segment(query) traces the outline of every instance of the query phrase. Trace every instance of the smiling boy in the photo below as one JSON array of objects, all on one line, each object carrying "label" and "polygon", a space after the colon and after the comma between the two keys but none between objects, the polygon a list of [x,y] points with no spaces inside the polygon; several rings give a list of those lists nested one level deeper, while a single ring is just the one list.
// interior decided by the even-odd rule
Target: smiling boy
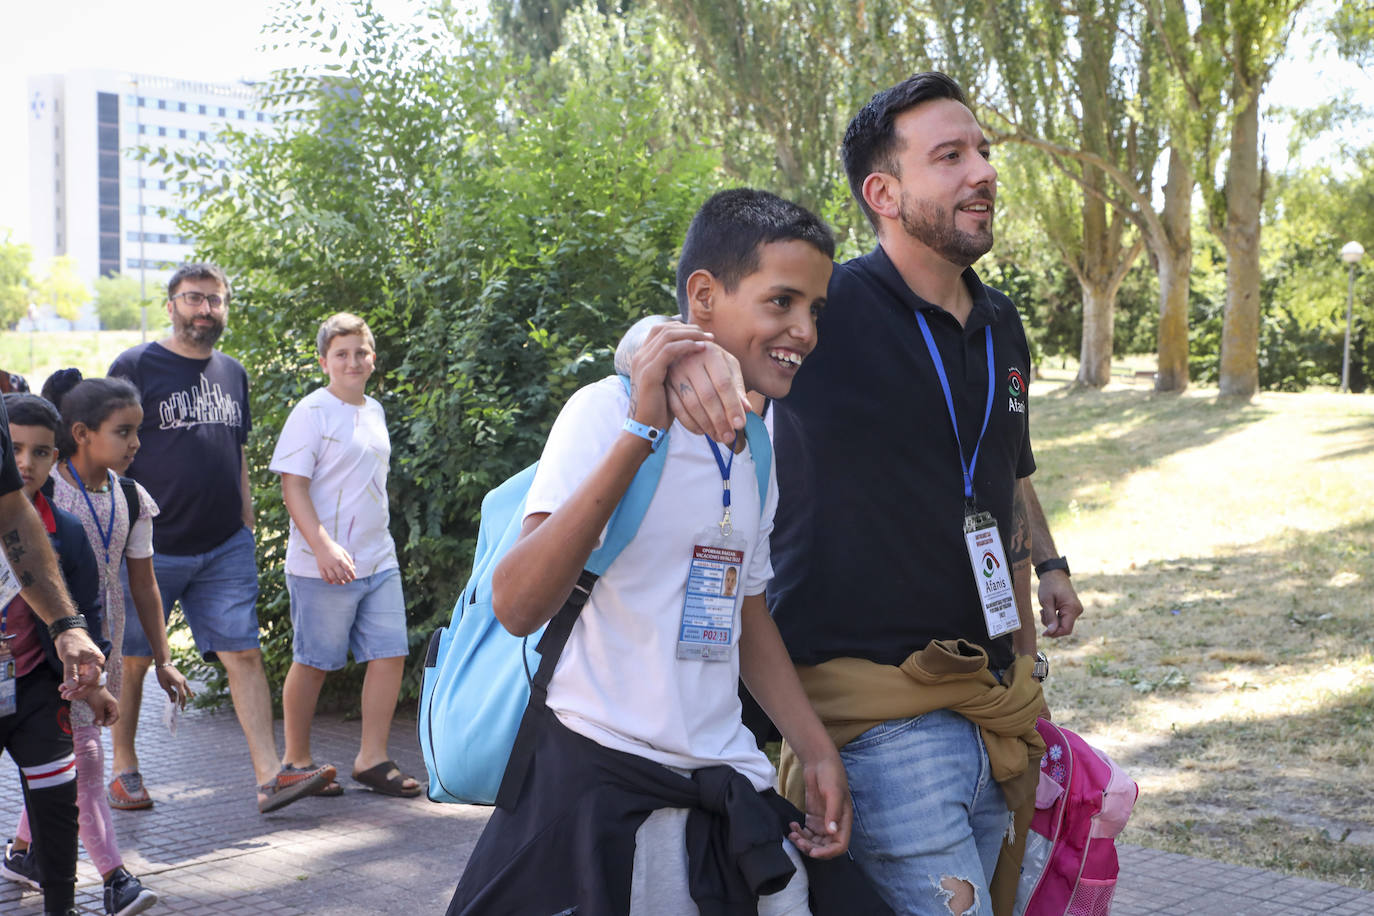
[{"label": "smiling boy", "polygon": [[[808,879],[798,850],[817,860],[838,856],[847,848],[850,820],[847,785],[837,754],[806,701],[763,600],[771,571],[768,540],[778,493],[771,469],[762,506],[753,465],[758,444],[741,437],[723,449],[672,422],[662,383],[669,364],[713,339],[737,358],[748,387],[769,397],[782,398],[816,342],[815,318],[824,303],[835,244],[828,229],[809,211],[765,192],[739,189],[716,194],[701,207],[687,233],[677,271],[678,304],[691,324],[672,322],[654,328],[633,361],[629,389],[615,376],[583,388],[567,402],[550,435],[527,498],[522,534],[494,571],[493,604],[497,619],[516,636],[533,633],[561,608],[639,467],[656,447],[668,449],[659,484],[636,534],[592,589],[557,664],[539,722],[532,762],[511,810],[496,809],[468,863],[448,913],[549,912],[696,914],[699,901],[728,902],[731,912],[808,913]],[[805,826],[780,818],[772,791],[774,770],[742,723],[737,687],[741,677],[786,736],[800,743],[808,777]],[[733,566],[742,598],[726,593],[725,570]],[[755,880],[765,861],[776,868],[765,888]],[[737,842],[753,830],[755,845]]]},{"label": "smiling boy", "polygon": [[[417,781],[401,772],[388,753],[388,736],[408,653],[404,599],[395,548],[390,534],[387,484],[390,444],[383,408],[364,391],[376,367],[375,340],[364,320],[350,313],[337,313],[322,323],[317,336],[319,363],[330,383],[306,396],[290,413],[275,449],[270,469],[281,475],[283,497],[292,521],[285,563],[293,629],[293,661],[283,687],[285,745],[284,768],[290,773],[314,771],[309,731],[325,674],[343,667],[351,648],[356,663],[367,665],[362,691],[361,743],[352,768],[353,778],[377,793],[412,798],[423,790]],[[337,795],[341,791],[334,782],[320,794]]]}]

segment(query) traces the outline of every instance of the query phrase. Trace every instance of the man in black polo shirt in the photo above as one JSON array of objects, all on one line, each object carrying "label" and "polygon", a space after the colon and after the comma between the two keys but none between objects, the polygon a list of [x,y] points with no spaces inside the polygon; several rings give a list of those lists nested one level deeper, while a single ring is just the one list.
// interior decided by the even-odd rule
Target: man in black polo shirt
[{"label": "man in black polo shirt", "polygon": [[[1053,550],[1027,478],[1036,468],[1029,441],[1027,387],[1031,366],[1022,322],[1010,299],[983,285],[970,266],[991,248],[997,173],[988,160],[988,144],[958,85],[940,73],[923,73],[876,95],[850,123],[842,150],[851,189],[879,235],[872,253],[836,267],[819,327],[820,340],[774,417],[780,499],[774,535],[770,607],[810,697],[843,750],[856,812],[851,852],[890,905],[901,913],[991,912],[989,893],[1013,808],[1032,791],[1040,749],[1032,724],[1043,702],[1036,680],[1036,627],[1030,604],[1031,534],[1037,531],[1046,636],[1069,634],[1081,607]],[[742,403],[727,360],[708,352],[700,365],[669,374],[674,415],[719,437],[742,424]]]}]

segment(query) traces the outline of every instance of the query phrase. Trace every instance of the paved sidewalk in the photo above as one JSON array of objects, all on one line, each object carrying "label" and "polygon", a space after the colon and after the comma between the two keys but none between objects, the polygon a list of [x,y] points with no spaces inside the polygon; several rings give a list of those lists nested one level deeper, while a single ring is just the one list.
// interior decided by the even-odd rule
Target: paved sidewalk
[{"label": "paved sidewalk", "polygon": [[[379,797],[349,780],[359,723],[326,716],[317,722],[314,737],[316,759],[338,765],[346,792],[339,798],[308,798],[266,817],[256,812],[251,768],[241,732],[231,710],[187,713],[174,739],[160,721],[162,697],[150,680],[139,742],[144,776],[158,805],[150,811],[113,813],[127,866],[163,899],[151,913],[352,916],[442,914],[464,861],[485,822],[488,809]],[[1374,893],[1125,845],[1114,916],[1290,916],[1313,913],[1359,916],[1374,915]],[[21,798],[16,770],[7,762],[0,766],[0,838],[12,835]],[[0,879],[0,912],[6,916],[41,916],[41,895]],[[391,749],[404,770],[423,776],[413,721],[396,722]],[[76,901],[83,913],[103,914],[99,876],[83,858]]]}]

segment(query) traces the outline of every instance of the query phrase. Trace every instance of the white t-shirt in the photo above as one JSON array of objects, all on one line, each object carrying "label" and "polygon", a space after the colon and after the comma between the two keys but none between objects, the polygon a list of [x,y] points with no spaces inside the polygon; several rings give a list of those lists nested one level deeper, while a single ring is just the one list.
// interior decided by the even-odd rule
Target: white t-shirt
[{"label": "white t-shirt", "polygon": [[[721,517],[722,477],[705,439],[673,423],[660,482],[638,532],[597,583],[562,654],[550,685],[548,704],[565,726],[601,744],[670,766],[691,769],[728,763],[762,790],[774,784],[774,770],[743,723],[738,699],[740,612],[737,600],[732,637],[733,650],[728,661],[678,660],[676,654],[692,550],[704,531],[714,531]],[[568,401],[552,429],[526,500],[526,514],[553,512],[568,499],[610,448],[627,415],[628,397],[619,378],[611,377],[581,389]],[[768,495],[761,515],[752,451],[747,447],[734,457],[731,474],[732,522],[746,549],[737,595],[761,595],[772,575],[769,541],[777,499],[776,476],[770,467]]]},{"label": "white t-shirt", "polygon": [[[348,404],[322,387],[303,398],[288,415],[274,451],[270,469],[277,474],[287,473],[310,478],[309,496],[325,532],[351,555],[359,578],[399,566],[389,528],[389,511],[386,484],[391,450],[383,409],[377,401],[366,395],[364,405]],[[321,578],[312,550],[292,519],[286,557],[286,572],[296,576]]]}]

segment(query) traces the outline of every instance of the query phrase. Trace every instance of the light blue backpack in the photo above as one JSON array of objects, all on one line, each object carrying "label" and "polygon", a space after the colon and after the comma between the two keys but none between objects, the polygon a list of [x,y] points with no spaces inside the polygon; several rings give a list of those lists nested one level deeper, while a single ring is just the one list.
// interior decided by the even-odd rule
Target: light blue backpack
[{"label": "light blue backpack", "polygon": [[[472,574],[455,607],[450,625],[435,632],[428,643],[419,710],[419,739],[429,780],[428,795],[431,801],[473,804],[497,804],[509,809],[521,788],[533,739],[533,718],[525,715],[528,706],[542,707],[557,660],[595,583],[635,535],[656,490],[667,453],[666,442],[644,461],[610,520],[602,546],[590,555],[579,581],[562,608],[544,628],[527,638],[513,636],[495,618],[492,607],[492,577],[495,567],[518,538],[525,514],[525,499],[538,464],[530,465],[488,493],[484,499]],[[746,432],[755,464],[761,507],[765,500],[771,463],[771,443],[761,419],[749,413]]]}]

